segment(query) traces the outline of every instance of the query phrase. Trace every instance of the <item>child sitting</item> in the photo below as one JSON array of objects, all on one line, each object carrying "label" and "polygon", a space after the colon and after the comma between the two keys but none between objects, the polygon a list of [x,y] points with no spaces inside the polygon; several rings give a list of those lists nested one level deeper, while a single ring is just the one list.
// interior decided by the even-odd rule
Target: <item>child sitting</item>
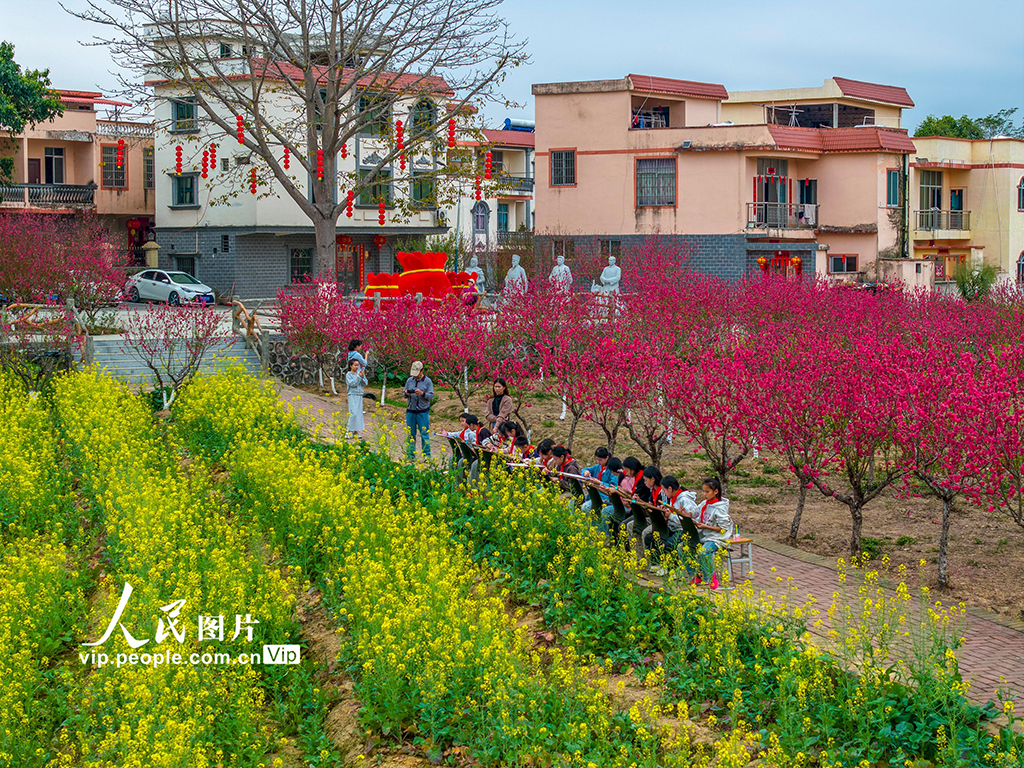
[{"label": "child sitting", "polygon": [[[582,469],[582,475],[586,477],[592,478],[606,486],[612,485],[613,473],[608,467],[611,457],[610,453],[606,447],[600,447],[595,451],[596,465]],[[582,504],[582,512],[588,512],[592,510],[593,504],[589,498]],[[605,505],[609,502],[606,494],[599,494]]]},{"label": "child sitting", "polygon": [[[553,468],[556,472],[576,475],[581,475],[581,471],[578,463],[564,446],[557,445],[552,448],[552,454],[555,460],[555,464]],[[558,478],[560,488],[564,492],[572,492],[572,486],[569,478],[562,476]]]},{"label": "child sitting", "polygon": [[729,499],[722,499],[720,482],[715,478],[708,478],[703,481],[702,489],[703,499],[692,516],[696,522],[719,529],[721,531],[699,529],[700,543],[683,558],[687,572],[692,576],[695,570],[694,559],[701,572],[693,580],[694,584],[708,583],[711,589],[718,589],[719,582],[715,568],[716,554],[720,549],[727,557],[728,543],[734,533],[734,525],[729,514]]}]

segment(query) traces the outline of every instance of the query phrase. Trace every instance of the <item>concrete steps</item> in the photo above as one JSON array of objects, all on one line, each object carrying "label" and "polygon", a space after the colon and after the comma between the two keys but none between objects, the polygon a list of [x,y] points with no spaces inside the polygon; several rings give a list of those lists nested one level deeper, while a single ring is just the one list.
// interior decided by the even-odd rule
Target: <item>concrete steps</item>
[{"label": "concrete steps", "polygon": [[[114,377],[131,384],[153,383],[155,377],[151,370],[132,354],[123,349],[125,342],[120,336],[99,336],[90,339],[92,365]],[[199,370],[208,373],[219,371],[234,365],[241,365],[252,374],[257,375],[261,372],[261,362],[255,350],[247,349],[243,340],[236,338],[231,338],[217,344],[207,352]],[[90,356],[87,352],[81,362],[88,363]]]}]

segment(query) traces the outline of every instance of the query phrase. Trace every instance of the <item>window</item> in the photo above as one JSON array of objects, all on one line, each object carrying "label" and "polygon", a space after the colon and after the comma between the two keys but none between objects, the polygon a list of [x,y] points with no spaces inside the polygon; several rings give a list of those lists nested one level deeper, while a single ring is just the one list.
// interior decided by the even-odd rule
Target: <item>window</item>
[{"label": "window", "polygon": [[362,96],[359,102],[359,109],[361,126],[359,131],[360,135],[368,135],[385,136],[390,132],[390,108],[388,104],[375,103],[373,98]]},{"label": "window", "polygon": [[305,282],[312,278],[312,249],[291,249],[290,254],[290,271],[292,283],[300,283]]},{"label": "window", "polygon": [[[176,268],[179,272],[184,272],[193,277],[195,277],[196,269],[196,259],[192,256],[175,256]],[[180,282],[178,279],[173,282]]]},{"label": "window", "polygon": [[421,206],[428,206],[434,204],[434,180],[431,174],[427,173],[419,172],[413,170],[410,190],[412,202]]},{"label": "window", "polygon": [[499,173],[503,171],[503,151],[492,151],[492,168],[495,174]]},{"label": "window", "polygon": [[485,202],[481,201],[475,204],[472,210],[473,224],[473,233],[487,233],[489,225],[489,215],[490,211],[488,206]]},{"label": "window", "polygon": [[410,112],[409,123],[410,133],[429,132],[437,121],[435,105],[429,99],[423,99],[416,104]]},{"label": "window", "polygon": [[799,203],[804,204],[817,205],[817,179],[801,179],[799,182]]},{"label": "window", "polygon": [[941,209],[942,201],[942,171],[924,170],[921,171],[920,186],[920,207],[922,211],[935,209],[936,210]]},{"label": "window", "polygon": [[617,257],[621,256],[621,240],[615,239],[603,239],[599,241],[601,257],[607,257],[612,256]]},{"label": "window", "polygon": [[893,169],[887,170],[887,184],[886,205],[889,207],[898,207],[900,204],[900,174],[899,170]]},{"label": "window", "polygon": [[858,257],[854,254],[837,254],[829,256],[829,272],[840,274],[847,273],[856,273]]},{"label": "window", "polygon": [[197,132],[196,108],[195,99],[192,97],[176,100],[171,101],[172,115],[172,132]]},{"label": "window", "polygon": [[552,256],[556,257],[560,256],[565,257],[568,261],[572,259],[574,255],[574,241],[566,239],[555,239],[551,241],[552,247]]},{"label": "window", "polygon": [[1024,177],[1022,177],[1018,185],[1017,192],[1018,190],[1018,211],[1024,211]]},{"label": "window", "polygon": [[196,199],[196,182],[197,176],[194,174],[184,174],[184,175],[172,177],[172,202],[171,207],[198,207]]},{"label": "window", "polygon": [[651,158],[636,160],[636,207],[647,207],[674,206],[676,201],[675,191],[676,187],[676,165],[675,158]]},{"label": "window", "polygon": [[219,47],[220,49],[219,58],[223,59],[232,58],[233,54],[232,46],[228,43],[221,42]]},{"label": "window", "polygon": [[221,158],[221,170],[226,172],[230,170],[230,160],[227,158]]},{"label": "window", "polygon": [[[358,201],[360,206],[377,206],[383,196],[386,205],[390,206],[392,199],[392,187],[391,183],[392,173],[390,169],[379,169],[373,182],[361,190]],[[359,171],[361,180],[370,176],[371,171],[365,169]]]},{"label": "window", "polygon": [[509,207],[507,203],[499,203],[497,209],[497,230],[500,232],[509,232]]},{"label": "window", "polygon": [[576,183],[576,155],[575,150],[559,150],[550,152],[551,168],[551,175],[550,186],[574,186]]},{"label": "window", "polygon": [[65,179],[64,170],[65,159],[63,148],[54,148],[48,147],[44,149],[45,177],[45,184],[63,184]]},{"label": "window", "polygon": [[230,235],[221,235],[221,253],[229,253],[230,251],[231,240]]},{"label": "window", "polygon": [[101,145],[102,168],[101,179],[101,187],[111,189],[122,189],[127,188],[127,155],[123,156],[121,166],[117,167],[117,145]]},{"label": "window", "polygon": [[154,148],[150,147],[143,148],[143,189],[147,190],[151,190],[155,188],[155,163]]}]

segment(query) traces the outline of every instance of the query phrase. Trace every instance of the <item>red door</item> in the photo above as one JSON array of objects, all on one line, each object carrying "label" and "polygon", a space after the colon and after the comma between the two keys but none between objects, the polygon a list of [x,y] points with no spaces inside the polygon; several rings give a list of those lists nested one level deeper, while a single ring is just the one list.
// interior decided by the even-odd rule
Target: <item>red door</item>
[{"label": "red door", "polygon": [[27,160],[28,166],[28,174],[27,183],[32,184],[41,184],[41,161],[37,158],[31,158]]}]

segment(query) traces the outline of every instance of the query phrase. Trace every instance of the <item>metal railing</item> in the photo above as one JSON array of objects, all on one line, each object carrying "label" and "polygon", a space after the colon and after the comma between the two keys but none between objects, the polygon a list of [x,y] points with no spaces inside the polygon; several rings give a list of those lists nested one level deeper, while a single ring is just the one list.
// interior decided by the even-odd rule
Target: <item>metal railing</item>
[{"label": "metal railing", "polygon": [[534,248],[534,232],[530,231],[497,231],[497,244],[500,249],[505,249],[520,250],[532,252]]},{"label": "metal railing", "polygon": [[0,204],[22,207],[34,206],[73,207],[88,207],[94,205],[95,184],[83,185],[55,184],[5,184],[0,187]]},{"label": "metal railing", "polygon": [[747,203],[747,229],[812,229],[818,226],[818,205],[803,203],[772,203],[759,202],[755,203]]},{"label": "metal railing", "polygon": [[970,229],[970,211],[930,209],[931,210],[915,210],[916,224],[916,229],[920,231],[951,230],[965,231]]},{"label": "metal railing", "polygon": [[532,193],[535,185],[535,181],[533,177],[527,177],[509,173],[502,172],[498,172],[495,176],[497,184],[500,189],[516,192]]}]

